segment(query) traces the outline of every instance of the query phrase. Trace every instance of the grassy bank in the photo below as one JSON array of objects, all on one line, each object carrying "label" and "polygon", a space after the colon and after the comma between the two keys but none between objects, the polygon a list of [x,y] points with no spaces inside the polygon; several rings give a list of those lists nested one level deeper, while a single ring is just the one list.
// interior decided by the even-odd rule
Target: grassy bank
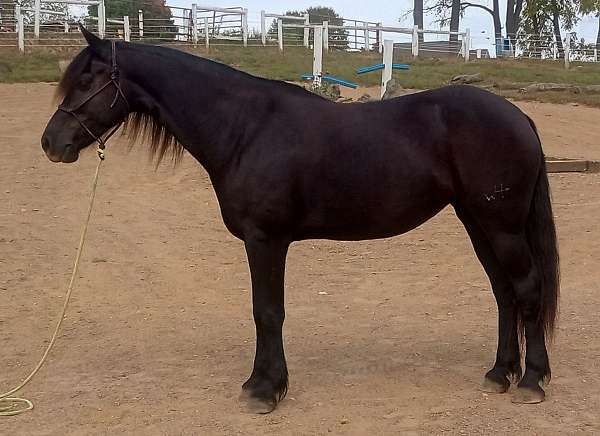
[{"label": "grassy bank", "polygon": [[[559,91],[525,94],[518,92],[520,88],[532,83],[548,82],[581,85],[600,84],[600,63],[573,64],[570,70],[565,70],[562,62],[531,60],[475,60],[467,64],[460,60],[432,59],[425,60],[395,59],[396,63],[404,61],[412,66],[410,71],[394,71],[394,77],[404,88],[427,89],[446,85],[455,75],[481,73],[484,85],[494,85],[494,91],[512,98],[557,102],[575,102],[600,107],[600,94],[576,93],[572,91]],[[281,80],[298,81],[301,74],[312,71],[312,51],[297,47],[289,47],[281,54],[276,47],[251,47],[245,48],[227,45],[223,46],[212,46],[208,52],[201,48],[182,47],[187,51],[219,61],[256,75]],[[70,57],[74,53],[34,54],[23,56],[14,53],[0,55],[0,82],[23,82],[56,81],[61,77],[57,61]],[[324,69],[329,73],[344,79],[356,82],[361,86],[378,86],[381,77],[379,72],[357,76],[354,71],[359,67],[381,62],[381,56],[377,53],[351,53],[332,51],[324,56]]]}]

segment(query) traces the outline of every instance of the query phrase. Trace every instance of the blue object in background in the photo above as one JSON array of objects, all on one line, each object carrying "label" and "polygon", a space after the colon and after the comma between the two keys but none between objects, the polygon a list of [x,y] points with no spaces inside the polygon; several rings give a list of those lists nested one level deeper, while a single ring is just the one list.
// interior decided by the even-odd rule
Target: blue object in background
[{"label": "blue object in background", "polygon": [[[324,75],[321,79],[325,81],[344,86],[354,89],[358,89],[358,84],[341,79],[334,76],[328,75]],[[301,74],[301,79],[306,80],[313,80],[314,76],[311,74],[303,74],[302,76]]]}]

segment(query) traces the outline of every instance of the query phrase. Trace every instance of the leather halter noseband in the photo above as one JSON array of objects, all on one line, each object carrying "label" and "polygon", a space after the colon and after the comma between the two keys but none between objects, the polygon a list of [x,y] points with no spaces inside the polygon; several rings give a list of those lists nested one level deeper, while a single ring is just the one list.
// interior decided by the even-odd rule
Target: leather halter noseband
[{"label": "leather halter noseband", "polygon": [[116,56],[116,46],[115,41],[111,41],[111,55],[112,63],[110,75],[110,80],[97,90],[91,94],[81,102],[72,108],[67,108],[61,105],[57,109],[73,116],[81,126],[98,144],[98,154],[101,160],[105,158],[103,152],[106,147],[106,143],[122,125],[125,119],[122,119],[116,126],[111,129],[109,133],[102,138],[102,135],[98,136],[91,131],[76,113],[80,109],[111,84],[115,86],[116,90],[115,96],[110,106],[110,110],[115,106],[120,96],[127,106],[127,112],[129,113],[130,106],[124,94],[120,85],[120,76]]}]

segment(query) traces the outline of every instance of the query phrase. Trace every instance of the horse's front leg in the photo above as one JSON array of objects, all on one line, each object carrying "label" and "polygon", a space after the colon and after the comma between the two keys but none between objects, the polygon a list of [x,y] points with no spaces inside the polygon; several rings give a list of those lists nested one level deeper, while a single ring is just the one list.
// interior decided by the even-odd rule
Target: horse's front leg
[{"label": "horse's front leg", "polygon": [[248,239],[245,244],[251,275],[252,289],[253,312],[256,328],[256,351],[253,370],[250,377],[243,386],[242,399],[252,412],[263,413],[271,412],[283,398],[287,392],[288,382],[288,375],[283,346],[282,329],[285,315],[284,308],[284,279],[286,255],[289,243],[280,240],[260,239]]}]

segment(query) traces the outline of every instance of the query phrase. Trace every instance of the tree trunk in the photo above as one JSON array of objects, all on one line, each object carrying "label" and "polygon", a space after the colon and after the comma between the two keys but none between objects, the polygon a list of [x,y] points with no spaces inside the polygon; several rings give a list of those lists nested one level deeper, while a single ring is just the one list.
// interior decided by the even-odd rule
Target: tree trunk
[{"label": "tree trunk", "polygon": [[[414,0],[413,19],[414,25],[418,26],[419,29],[423,29],[423,0]],[[419,42],[422,42],[424,39],[424,35],[420,32],[418,36],[419,38]]]},{"label": "tree trunk", "polygon": [[598,14],[599,22],[599,26],[597,35],[596,46],[597,49],[600,50],[600,14]]},{"label": "tree trunk", "polygon": [[553,13],[553,29],[556,42],[558,51],[558,55],[560,59],[564,57],[564,49],[561,36],[559,16],[559,12],[555,9]]},{"label": "tree trunk", "polygon": [[513,46],[513,48],[516,40],[516,34],[519,29],[520,24],[520,20],[523,4],[523,0],[508,0],[507,4],[506,23],[506,31],[507,37]]},{"label": "tree trunk", "polygon": [[497,55],[501,53],[502,49],[502,31],[500,17],[499,4],[499,0],[493,0],[493,16],[494,30],[496,53]]},{"label": "tree trunk", "polygon": [[[451,12],[450,27],[450,32],[458,32],[459,28],[461,1],[459,0],[452,0]],[[451,42],[458,41],[458,35],[454,34],[454,35],[451,34],[449,39]]]}]

